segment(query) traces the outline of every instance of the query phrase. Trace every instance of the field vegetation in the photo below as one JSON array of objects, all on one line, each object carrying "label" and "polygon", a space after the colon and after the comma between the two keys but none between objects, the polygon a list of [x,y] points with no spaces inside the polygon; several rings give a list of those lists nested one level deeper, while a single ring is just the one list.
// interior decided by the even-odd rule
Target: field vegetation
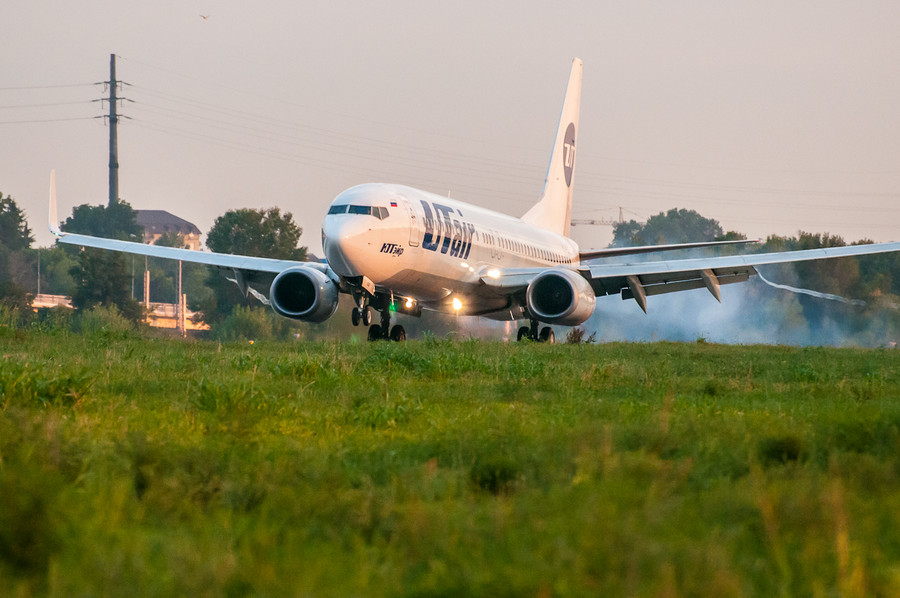
[{"label": "field vegetation", "polygon": [[429,338],[411,343],[265,342],[217,343],[144,338],[126,329],[87,325],[81,333],[0,327],[0,596],[66,595],[539,596],[897,596],[900,588],[900,355],[892,350],[724,346],[705,343],[523,345]]}]

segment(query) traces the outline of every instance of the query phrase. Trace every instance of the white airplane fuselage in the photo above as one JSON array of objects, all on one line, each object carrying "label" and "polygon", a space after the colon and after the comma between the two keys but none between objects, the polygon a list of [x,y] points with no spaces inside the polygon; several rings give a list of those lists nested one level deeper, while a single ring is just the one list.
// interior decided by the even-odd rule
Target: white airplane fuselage
[{"label": "white airplane fuselage", "polygon": [[366,277],[378,288],[414,301],[424,308],[468,314],[479,314],[501,319],[522,318],[522,311],[510,303],[510,298],[485,286],[480,279],[508,269],[578,265],[578,244],[565,236],[531,226],[520,219],[406,186],[372,183],[350,188],[336,197],[323,221],[322,235],[326,261],[337,274],[345,278]]}]

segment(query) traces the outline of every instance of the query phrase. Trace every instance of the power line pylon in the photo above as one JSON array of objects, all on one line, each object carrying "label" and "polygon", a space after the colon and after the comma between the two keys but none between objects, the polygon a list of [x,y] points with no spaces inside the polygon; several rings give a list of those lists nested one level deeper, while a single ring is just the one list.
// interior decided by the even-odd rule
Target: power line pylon
[{"label": "power line pylon", "polygon": [[117,91],[118,83],[116,79],[116,55],[111,53],[110,58],[109,103],[109,195],[108,201],[111,208],[119,199],[118,190],[118,166],[117,133],[118,116],[117,111]]}]

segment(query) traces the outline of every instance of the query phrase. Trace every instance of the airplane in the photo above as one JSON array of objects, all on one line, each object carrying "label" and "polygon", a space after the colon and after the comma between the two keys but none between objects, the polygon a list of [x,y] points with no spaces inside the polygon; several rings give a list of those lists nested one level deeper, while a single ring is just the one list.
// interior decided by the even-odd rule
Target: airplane
[{"label": "airplane", "polygon": [[[721,303],[721,285],[747,281],[757,266],[899,251],[899,242],[785,252],[611,263],[607,258],[756,241],[715,241],[580,251],[578,244],[569,237],[583,66],[578,58],[573,61],[542,194],[536,204],[519,218],[400,184],[370,183],[354,186],[335,197],[324,217],[321,234],[325,256],[322,262],[304,262],[196,251],[100,238],[61,231],[57,217],[55,175],[51,172],[50,229],[62,243],[216,266],[230,274],[246,298],[249,293],[286,318],[322,323],[335,313],[342,293],[353,298],[352,324],[368,326],[368,340],[406,340],[406,332],[401,324],[390,325],[394,312],[418,317],[425,310],[527,322],[517,330],[517,340],[554,341],[554,330],[549,325],[578,326],[594,313],[597,297],[619,294],[623,299],[634,299],[645,314],[649,296],[705,288]],[[372,311],[380,313],[379,323],[372,323]]]}]

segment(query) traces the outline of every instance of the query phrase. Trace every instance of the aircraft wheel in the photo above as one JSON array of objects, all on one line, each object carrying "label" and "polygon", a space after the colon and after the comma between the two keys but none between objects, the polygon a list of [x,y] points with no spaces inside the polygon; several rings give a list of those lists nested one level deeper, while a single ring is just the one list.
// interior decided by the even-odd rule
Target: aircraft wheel
[{"label": "aircraft wheel", "polygon": [[523,326],[518,329],[517,336],[517,342],[520,342],[529,338],[530,330],[528,326]]},{"label": "aircraft wheel", "polygon": [[381,328],[378,324],[374,324],[369,327],[368,332],[368,341],[376,341],[382,339],[382,335]]},{"label": "aircraft wheel", "polygon": [[351,321],[354,328],[360,324],[360,311],[358,307],[353,307],[351,314]]},{"label": "aircraft wheel", "polygon": [[402,325],[396,325],[391,329],[390,336],[390,340],[395,341],[406,341],[406,334],[405,330]]},{"label": "aircraft wheel", "polygon": [[361,309],[361,321],[363,325],[368,326],[371,324],[371,311],[368,306]]},{"label": "aircraft wheel", "polygon": [[544,327],[540,332],[539,340],[546,343],[553,344],[555,341],[555,334],[552,328],[548,327]]}]

